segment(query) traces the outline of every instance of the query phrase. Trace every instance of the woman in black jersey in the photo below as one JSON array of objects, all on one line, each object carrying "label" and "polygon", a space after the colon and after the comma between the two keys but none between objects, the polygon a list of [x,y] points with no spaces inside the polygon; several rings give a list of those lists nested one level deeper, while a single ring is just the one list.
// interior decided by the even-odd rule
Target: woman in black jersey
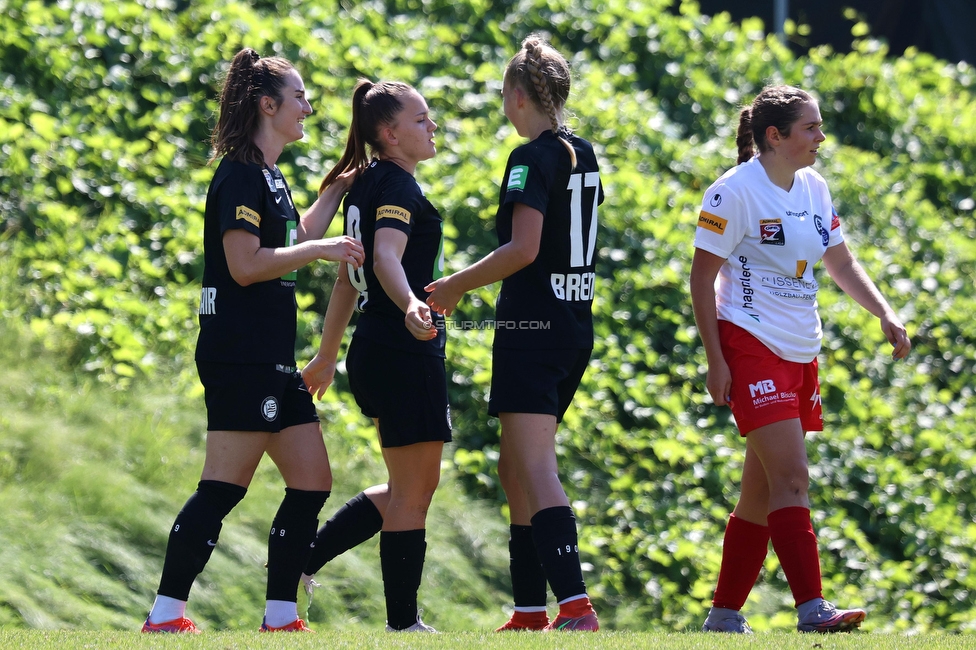
[{"label": "woman in black jersey", "polygon": [[180,512],[170,532],[159,589],[142,631],[195,633],[199,630],[184,614],[192,582],[204,568],[218,540],[222,520],[243,497],[263,454],[267,453],[281,473],[287,488],[269,535],[267,603],[261,631],[303,631],[308,629],[297,614],[297,588],[317,525],[317,515],[328,496],[332,480],[327,452],[311,397],[295,367],[296,312],[295,273],[298,268],[319,259],[345,262],[357,268],[364,260],[362,245],[352,237],[321,238],[353,176],[347,174],[299,218],[287,184],[275,163],[286,144],[303,138],[303,119],[312,112],[301,76],[287,60],[277,57],[261,58],[253,49],[241,49],[232,62],[221,92],[219,118],[212,137],[213,161],[223,155],[211,183],[205,208],[204,243],[205,261],[196,359],[208,412],[206,457],[199,486]]},{"label": "woman in black jersey", "polygon": [[[328,305],[320,350],[302,374],[312,394],[320,397],[332,382],[342,334],[357,303],[360,313],[347,356],[350,386],[359,407],[377,426],[389,482],[369,488],[349,501],[319,530],[304,578],[309,589],[315,584],[311,578],[326,562],[381,531],[380,552],[389,631],[435,632],[418,615],[417,598],[426,550],[425,516],[438,482],[443,444],[452,440],[444,360],[445,338],[441,315],[433,314],[426,304],[424,287],[442,274],[442,219],[413,176],[418,163],[435,156],[433,133],[436,128],[423,97],[406,83],[360,81],[354,91],[350,132],[343,157],[321,184],[326,192],[344,174],[359,172],[344,202],[346,233],[363,242],[367,260],[360,270],[347,265],[347,273],[340,273]],[[367,157],[367,145],[375,157]]]},{"label": "woman in black jersey", "polygon": [[[428,285],[428,304],[438,313],[450,316],[464,292],[502,280],[502,287],[497,301],[489,414],[500,417],[502,430],[498,473],[509,503],[511,519],[510,555],[515,612],[499,631],[533,629],[596,631],[599,623],[588,598],[579,562],[575,517],[559,480],[554,435],[588,364],[593,342],[591,306],[594,291],[597,207],[604,199],[597,162],[591,144],[569,132],[560,119],[570,88],[570,71],[565,58],[537,36],[529,36],[506,69],[503,87],[504,112],[519,134],[531,140],[511,152],[505,172],[496,220],[500,247],[468,268]],[[547,579],[559,605],[558,616],[550,623],[546,613],[546,583]]]}]

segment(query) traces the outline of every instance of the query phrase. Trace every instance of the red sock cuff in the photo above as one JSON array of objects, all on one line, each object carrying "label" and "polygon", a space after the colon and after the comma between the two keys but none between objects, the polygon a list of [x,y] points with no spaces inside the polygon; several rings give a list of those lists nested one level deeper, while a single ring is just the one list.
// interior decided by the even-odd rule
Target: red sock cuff
[{"label": "red sock cuff", "polygon": [[800,506],[792,506],[779,509],[769,513],[767,516],[767,520],[771,534],[775,534],[774,530],[799,528],[800,527],[813,531],[811,519],[810,509]]}]

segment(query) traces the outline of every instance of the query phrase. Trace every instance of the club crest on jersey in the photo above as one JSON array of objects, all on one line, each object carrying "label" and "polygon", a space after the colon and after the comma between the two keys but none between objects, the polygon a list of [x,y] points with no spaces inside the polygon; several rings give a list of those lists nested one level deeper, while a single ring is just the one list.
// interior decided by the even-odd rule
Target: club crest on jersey
[{"label": "club crest on jersey", "polygon": [[525,188],[529,169],[528,166],[521,165],[511,167],[507,184],[507,190],[524,190]]},{"label": "club crest on jersey", "polygon": [[269,188],[273,192],[277,192],[275,180],[267,169],[262,169],[262,172],[265,178],[267,184]]},{"label": "club crest on jersey", "polygon": [[822,239],[822,245],[827,248],[829,241],[829,233],[823,224],[823,221],[820,215],[814,214],[814,220],[815,226]]},{"label": "club crest on jersey", "polygon": [[785,246],[785,235],[781,219],[778,218],[774,219],[760,219],[760,244],[781,246]]}]

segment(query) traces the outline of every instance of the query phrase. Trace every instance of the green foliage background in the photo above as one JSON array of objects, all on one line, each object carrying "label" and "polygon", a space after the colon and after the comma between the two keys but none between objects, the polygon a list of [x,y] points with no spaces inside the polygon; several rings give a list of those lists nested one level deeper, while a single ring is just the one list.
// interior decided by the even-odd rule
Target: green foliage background
[{"label": "green foliage background", "polygon": [[[915,52],[890,59],[883,44],[865,37],[845,56],[821,48],[796,58],[756,23],[701,16],[694,2],[607,0],[376,0],[361,2],[127,0],[80,2],[0,1],[0,309],[19,346],[39,345],[77,375],[36,408],[50,408],[59,394],[94,385],[177,394],[200,410],[192,358],[202,257],[202,208],[212,169],[205,165],[221,72],[244,44],[297,62],[314,105],[305,141],[289,146],[281,163],[299,205],[310,205],[320,178],[339,156],[349,121],[349,97],[357,76],[406,80],[422,90],[439,124],[438,156],[418,169],[418,178],[446,217],[448,269],[459,268],[493,248],[494,201],[508,151],[520,141],[499,110],[500,72],[524,35],[544,31],[574,66],[573,127],[597,146],[607,197],[603,205],[594,360],[558,438],[561,465],[579,523],[589,586],[606,627],[692,629],[701,623],[719,567],[721,531],[734,503],[743,450],[726,411],[711,406],[702,390],[703,362],[686,289],[696,215],[703,189],[732,163],[738,108],[771,80],[798,85],[818,95],[828,137],[818,167],[829,182],[852,249],[907,322],[916,345],[909,361],[895,364],[874,320],[825,280],[820,304],[826,332],[821,366],[827,431],[810,437],[813,500],[828,598],[870,605],[867,629],[971,631],[976,627],[976,577],[969,570],[976,544],[974,359],[974,186],[976,182],[976,70]],[[195,477],[189,460],[167,470],[166,447],[151,430],[132,435],[135,452],[116,456],[100,439],[128,434],[130,402],[119,396],[116,419],[84,438],[87,453],[119,461],[118,485],[93,495],[86,474],[54,475],[70,500],[113,499],[113,494],[149,489],[152,514],[125,512],[88,525],[137,531],[127,543],[75,558],[97,567],[89,583],[59,583],[87,604],[130,614],[141,606],[113,594],[120,581],[149,602],[167,521]],[[448,352],[456,441],[448,473],[472,503],[504,511],[495,474],[498,426],[485,415],[491,335],[454,331]],[[0,488],[14,493],[62,465],[34,469],[31,439],[10,423],[31,416],[32,401],[0,421]],[[324,408],[327,441],[377,459],[342,376]],[[300,359],[312,356],[334,270],[324,263],[300,272]],[[791,626],[789,591],[772,554],[746,613],[756,629]],[[81,620],[32,618],[4,595],[0,621],[24,625],[80,624]],[[489,318],[496,289],[486,287],[461,303],[460,318]],[[493,590],[507,581],[503,559],[475,564]],[[199,417],[173,426],[186,445],[198,444]],[[4,540],[4,553],[56,550],[13,537]],[[148,563],[134,577],[111,558],[128,554]],[[461,506],[443,527],[463,530],[472,515]],[[491,609],[506,598],[488,593],[470,607]],[[233,627],[240,615],[213,610],[206,615]],[[97,620],[104,626],[126,625],[118,615]]]}]

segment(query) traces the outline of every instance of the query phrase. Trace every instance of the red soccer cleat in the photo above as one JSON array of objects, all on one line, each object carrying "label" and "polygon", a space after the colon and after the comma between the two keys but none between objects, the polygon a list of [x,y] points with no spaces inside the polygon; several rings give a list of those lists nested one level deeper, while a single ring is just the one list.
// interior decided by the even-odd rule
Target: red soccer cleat
[{"label": "red soccer cleat", "polygon": [[147,617],[141,632],[144,633],[171,633],[200,634],[201,632],[190,619],[183,617],[157,624],[152,624]]},{"label": "red soccer cleat", "polygon": [[502,626],[496,629],[495,632],[514,631],[543,631],[549,623],[548,617],[546,611],[530,612],[515,611],[510,619]]},{"label": "red soccer cleat", "polygon": [[302,619],[299,618],[289,624],[281,627],[274,627],[268,626],[263,620],[260,630],[262,632],[307,632],[314,633],[314,630],[310,629]]}]

